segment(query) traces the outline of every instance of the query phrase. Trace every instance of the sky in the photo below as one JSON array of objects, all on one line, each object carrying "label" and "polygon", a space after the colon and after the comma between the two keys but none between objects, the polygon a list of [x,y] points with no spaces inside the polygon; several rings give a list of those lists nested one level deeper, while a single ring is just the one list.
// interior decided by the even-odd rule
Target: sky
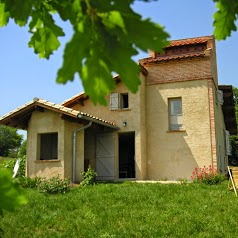
[{"label": "sky", "polygon": [[[28,42],[30,38],[27,27],[18,27],[12,21],[4,28],[0,28],[0,90],[0,117],[12,110],[30,101],[35,97],[37,97],[48,100],[52,102],[59,103],[80,92],[84,91],[81,83],[78,78],[64,85],[55,83],[57,71],[61,66],[64,47],[66,42],[71,38],[72,32],[70,25],[66,23],[63,24],[66,36],[61,39],[61,45],[58,51],[53,54],[49,60],[39,58],[33,51],[33,49],[28,47]],[[151,18],[151,20],[165,27],[165,29],[170,35],[171,40],[211,35],[213,34],[213,15],[216,9],[215,5],[212,0],[161,0],[147,3],[138,1],[133,5],[133,9],[145,18]],[[238,82],[236,78],[238,75],[238,66],[237,62],[238,50],[238,32],[233,32],[232,36],[223,41],[216,41],[218,76],[219,84],[223,84],[232,85],[238,88]],[[144,52],[138,55],[136,59],[144,58],[148,56],[148,52]]]}]

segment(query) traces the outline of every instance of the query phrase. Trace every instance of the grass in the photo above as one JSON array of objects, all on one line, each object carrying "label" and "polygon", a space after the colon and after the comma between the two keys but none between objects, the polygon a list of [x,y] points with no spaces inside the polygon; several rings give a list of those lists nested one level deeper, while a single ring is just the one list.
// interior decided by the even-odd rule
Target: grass
[{"label": "grass", "polygon": [[92,237],[107,238],[134,237],[138,238],[151,237],[173,237],[236,237],[238,233],[238,206],[237,199],[233,192],[227,190],[227,182],[220,185],[213,185],[213,186],[197,184],[180,185],[176,184],[165,185],[159,184],[141,184],[127,182],[120,184],[115,184],[111,183],[85,187],[75,187],[68,194],[48,195],[44,194],[32,189],[26,189],[26,195],[30,202],[13,213],[5,212],[3,217],[0,221],[0,226],[4,231],[4,237],[36,237],[73,237],[82,238]]},{"label": "grass", "polygon": [[15,158],[5,157],[0,156],[0,164],[5,160],[13,160]]}]

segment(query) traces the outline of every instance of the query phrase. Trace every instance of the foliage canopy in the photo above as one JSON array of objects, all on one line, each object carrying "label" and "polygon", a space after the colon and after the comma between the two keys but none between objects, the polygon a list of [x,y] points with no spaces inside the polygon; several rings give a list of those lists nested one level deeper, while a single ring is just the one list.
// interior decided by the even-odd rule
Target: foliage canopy
[{"label": "foliage canopy", "polygon": [[[56,13],[62,20],[70,22],[74,33],[71,39],[66,45],[63,58],[63,65],[58,71],[56,82],[65,84],[66,82],[74,80],[75,75],[78,74],[82,81],[85,91],[94,103],[106,104],[105,96],[115,87],[115,83],[111,76],[117,72],[125,84],[132,92],[136,92],[140,83],[139,76],[139,66],[132,60],[132,56],[136,55],[139,50],[146,51],[149,49],[157,51],[161,51],[168,42],[169,34],[158,24],[153,22],[149,19],[144,19],[138,14],[131,7],[136,0],[60,0],[44,0],[40,1],[28,0],[22,1],[0,0],[0,27],[7,26],[9,19],[12,19],[20,26],[28,25],[31,36],[29,44],[39,56],[47,59],[60,45],[59,37],[63,37],[65,34],[61,26],[53,20]],[[235,23],[238,12],[238,2],[235,0],[213,0],[217,5],[218,10],[214,15],[214,33],[217,39],[224,39],[237,29]],[[140,1],[148,2],[151,0],[141,0]]]},{"label": "foliage canopy", "polygon": [[8,156],[11,149],[15,149],[20,147],[23,137],[23,136],[17,133],[17,129],[13,128],[12,128],[5,126],[0,125],[0,156]]},{"label": "foliage canopy", "polygon": [[10,171],[6,169],[0,169],[0,197],[1,201],[0,206],[0,215],[4,214],[3,213],[3,210],[13,211],[13,210],[21,205],[26,204],[27,200],[23,194],[21,188],[20,190],[19,184],[15,183],[14,182],[11,178],[12,175]]}]

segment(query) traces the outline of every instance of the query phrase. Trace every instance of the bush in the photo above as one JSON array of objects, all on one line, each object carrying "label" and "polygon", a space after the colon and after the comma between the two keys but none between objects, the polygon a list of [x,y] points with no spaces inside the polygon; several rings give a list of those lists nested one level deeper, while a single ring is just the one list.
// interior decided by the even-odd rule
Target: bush
[{"label": "bush", "polygon": [[16,181],[18,181],[20,185],[24,188],[37,188],[41,182],[43,180],[39,177],[35,177],[33,178],[22,176],[20,176],[16,178]]},{"label": "bush", "polygon": [[97,174],[96,173],[91,167],[90,165],[87,170],[88,171],[82,172],[83,180],[80,184],[83,186],[92,185],[94,185],[96,182],[96,178]]},{"label": "bush", "polygon": [[18,152],[18,157],[23,158],[21,157],[26,156],[26,150],[27,144],[27,140],[25,140],[21,145],[21,146]]},{"label": "bush", "polygon": [[[6,168],[12,171],[13,171],[15,164],[17,160],[18,159],[6,159],[8,160],[4,160],[1,166],[1,167]],[[26,166],[26,156],[23,156],[21,159],[20,166],[17,174],[17,178],[19,176],[25,176]]]},{"label": "bush", "polygon": [[58,174],[58,176],[57,177],[53,177],[49,179],[42,179],[39,184],[38,187],[38,189],[40,192],[47,193],[51,194],[64,193],[68,192],[70,189],[70,181],[67,179],[61,179]]},{"label": "bush", "polygon": [[220,174],[210,165],[208,168],[204,166],[203,168],[195,168],[192,174],[191,178],[193,181],[194,182],[206,184],[211,185],[219,184],[226,179],[225,175],[224,174]]}]

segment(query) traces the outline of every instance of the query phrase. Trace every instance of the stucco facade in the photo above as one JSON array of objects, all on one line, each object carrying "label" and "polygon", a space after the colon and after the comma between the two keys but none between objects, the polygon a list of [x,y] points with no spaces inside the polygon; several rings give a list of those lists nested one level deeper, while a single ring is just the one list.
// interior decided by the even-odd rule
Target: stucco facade
[{"label": "stucco facade", "polygon": [[[210,131],[209,108],[208,89],[206,80],[201,80],[197,81],[193,81],[167,84],[151,85],[146,87],[147,103],[146,111],[147,117],[147,149],[148,167],[147,171],[149,179],[159,179],[166,178],[170,179],[189,178],[194,168],[199,167],[208,166],[212,164],[211,153],[211,140]],[[170,131],[168,123],[168,98],[181,97],[182,99],[183,123],[183,130],[177,131]]]},{"label": "stucco facade", "polygon": [[119,76],[115,76],[116,88],[107,98],[108,106],[94,105],[88,96],[83,93],[76,95],[59,105],[40,99],[35,99],[22,107],[0,118],[0,123],[27,130],[27,175],[31,177],[38,176],[49,178],[58,175],[62,178],[68,178],[73,182],[81,181],[81,173],[87,169],[89,165],[98,173],[97,178],[103,180],[133,179],[140,180],[158,180],[165,179],[174,180],[182,178],[190,179],[191,174],[196,167],[212,166],[220,172],[226,172],[228,154],[226,146],[226,126],[223,115],[222,100],[218,98],[218,84],[215,42],[213,36],[172,41],[163,53],[150,52],[150,57],[140,60],[141,74],[140,72],[141,84],[136,94],[130,93],[121,80]]},{"label": "stucco facade", "polygon": [[[83,106],[78,104],[72,108],[76,110],[95,115],[96,117],[103,118],[107,117],[107,120],[115,122],[120,128],[120,130],[111,133],[114,133],[115,165],[114,170],[119,171],[118,165],[119,158],[118,147],[119,145],[118,140],[118,136],[123,133],[128,133],[132,132],[135,133],[135,161],[136,179],[146,179],[146,160],[144,159],[146,156],[146,138],[145,99],[145,79],[143,74],[141,74],[141,84],[138,93],[134,94],[128,91],[128,90],[122,82],[119,82],[114,93],[120,93],[118,94],[128,93],[129,107],[124,109],[112,110],[110,108],[110,98],[111,97],[107,96],[108,106],[95,105],[89,100],[85,100]],[[95,169],[95,157],[96,143],[95,138],[96,134],[101,132],[97,132],[95,133],[89,133],[88,138],[89,142],[85,143],[91,148],[87,150],[86,158],[89,160],[89,164]],[[119,174],[117,171],[114,179],[119,179]],[[107,129],[106,131],[100,133],[110,133]],[[123,126],[123,123],[126,123],[126,126]]]},{"label": "stucco facade", "polygon": [[[39,176],[47,178],[58,175],[62,178],[67,178],[72,179],[72,151],[73,147],[72,144],[73,140],[72,139],[73,131],[83,126],[82,124],[75,123],[69,122],[60,118],[60,114],[56,112],[52,111],[46,109],[44,112],[33,112],[29,122],[27,138],[27,175],[31,177]],[[40,160],[40,144],[41,140],[40,136],[41,134],[58,133],[58,158],[50,160]],[[79,168],[83,168],[84,152],[84,134],[83,130],[82,132],[77,134],[77,154],[76,167],[77,181],[81,180],[80,174],[81,170]]]}]

